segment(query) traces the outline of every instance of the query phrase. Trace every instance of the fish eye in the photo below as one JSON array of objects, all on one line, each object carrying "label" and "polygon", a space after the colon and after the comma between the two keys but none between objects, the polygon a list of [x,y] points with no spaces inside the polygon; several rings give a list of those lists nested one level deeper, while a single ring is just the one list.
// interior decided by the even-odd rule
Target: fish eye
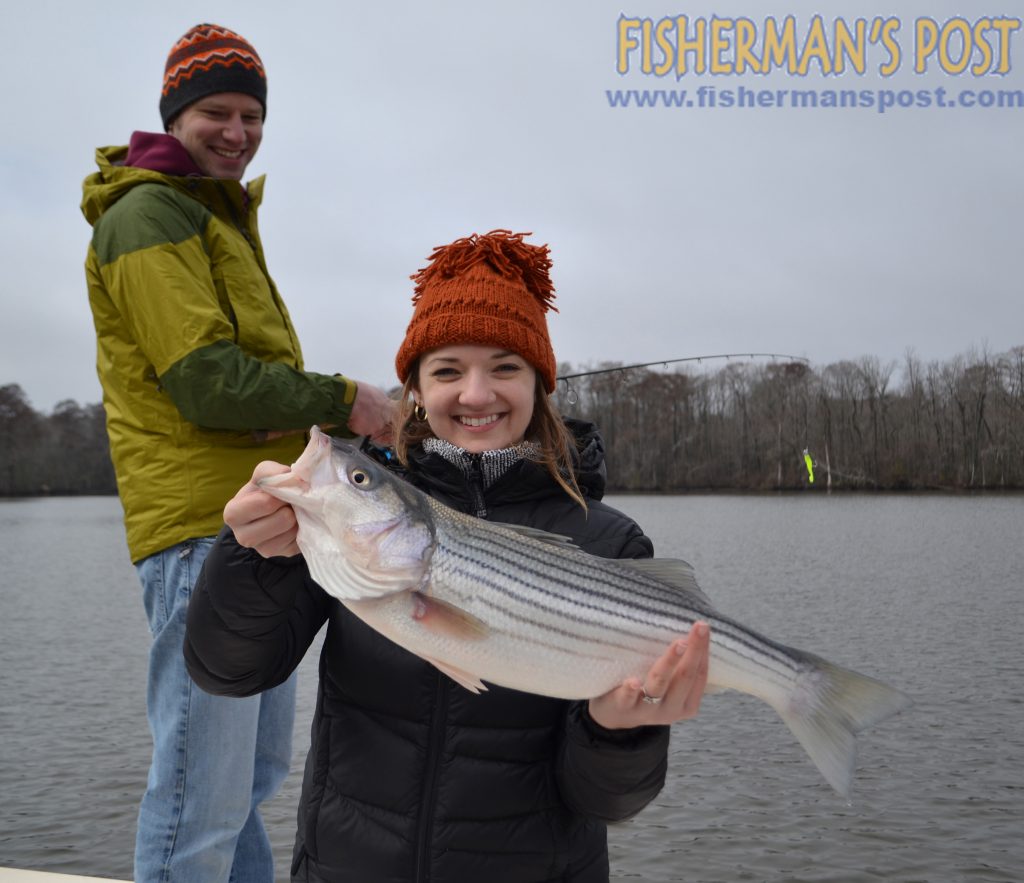
[{"label": "fish eye", "polygon": [[353,486],[361,488],[369,488],[372,484],[372,479],[370,473],[361,467],[355,467],[349,471],[349,479]]}]

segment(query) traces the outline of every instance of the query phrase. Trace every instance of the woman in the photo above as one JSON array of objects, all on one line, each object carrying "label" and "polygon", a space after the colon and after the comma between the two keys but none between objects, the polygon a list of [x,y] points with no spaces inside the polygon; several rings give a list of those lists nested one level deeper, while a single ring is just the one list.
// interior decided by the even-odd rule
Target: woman
[{"label": "woman", "polygon": [[[295,668],[324,621],[328,622],[293,860],[293,880],[333,883],[380,881],[515,883],[606,881],[609,875],[605,823],[631,817],[653,799],[664,783],[670,722],[696,715],[707,676],[708,628],[703,622],[670,646],[647,674],[588,702],[563,701],[495,687],[477,696],[373,631],[313,583],[296,545],[296,522],[291,508],[257,489],[254,480],[288,468],[264,462],[224,510],[227,528],[210,554],[190,608],[185,654],[192,677],[207,691],[246,696],[279,683]],[[607,557],[649,557],[653,546],[631,519],[601,502],[604,484],[603,444],[592,425],[559,419],[550,402],[557,374],[545,317],[553,299],[547,248],[525,243],[522,235],[496,231],[436,248],[428,266],[415,275],[415,310],[395,362],[404,387],[392,452],[375,453],[417,487],[450,506],[491,520],[526,525],[569,536],[586,551]]]}]

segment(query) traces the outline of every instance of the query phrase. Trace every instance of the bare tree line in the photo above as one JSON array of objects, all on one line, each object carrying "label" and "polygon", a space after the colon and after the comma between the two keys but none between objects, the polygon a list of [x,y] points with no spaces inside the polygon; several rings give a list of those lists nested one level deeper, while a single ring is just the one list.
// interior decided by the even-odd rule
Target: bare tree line
[{"label": "bare tree line", "polygon": [[80,406],[70,399],[58,403],[50,415],[42,415],[31,407],[21,387],[16,384],[0,386],[0,496],[27,496],[43,494],[116,494],[116,484],[110,458],[103,407],[98,404]]},{"label": "bare tree line", "polygon": [[[610,487],[622,491],[679,491],[691,489],[765,490],[806,488],[811,483],[803,452],[812,460],[816,486],[857,489],[1024,489],[1024,346],[1004,354],[972,353],[944,363],[925,363],[909,352],[901,365],[871,357],[835,363],[819,369],[802,362],[777,363],[731,362],[717,370],[669,372],[635,369],[577,378],[559,385],[557,400],[562,412],[592,420],[600,426],[606,443]],[[573,373],[564,365],[561,374]]]},{"label": "bare tree line", "polygon": [[[560,381],[555,399],[563,413],[595,421],[605,437],[610,488],[620,491],[755,490],[809,488],[804,452],[812,461],[816,487],[854,489],[1024,489],[1024,346],[1003,354],[969,353],[945,363],[925,363],[909,352],[901,365],[871,357],[835,363],[819,369],[802,362],[730,362],[713,371],[629,369]],[[19,384],[0,386],[0,496],[42,494],[114,494],[116,490],[101,405],[61,401],[49,416],[34,411]],[[560,374],[575,373],[569,365],[561,365]]]}]

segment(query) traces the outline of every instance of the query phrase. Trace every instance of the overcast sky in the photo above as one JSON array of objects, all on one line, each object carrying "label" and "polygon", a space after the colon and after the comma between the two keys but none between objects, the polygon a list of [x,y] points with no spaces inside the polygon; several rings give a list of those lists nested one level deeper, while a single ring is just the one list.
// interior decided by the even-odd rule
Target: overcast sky
[{"label": "overcast sky", "polygon": [[269,175],[260,223],[270,269],[292,312],[310,370],[342,373],[387,386],[394,381],[393,358],[411,311],[409,278],[436,244],[497,227],[534,231],[533,241],[551,244],[559,310],[549,322],[558,360],[585,367],[609,360],[629,363],[725,352],[774,351],[807,357],[817,366],[868,355],[898,362],[910,348],[927,363],[986,348],[994,354],[1024,344],[1024,301],[1021,282],[1024,108],[833,109],[609,107],[606,89],[740,89],[975,90],[1024,89],[1024,31],[1012,34],[1006,75],[915,73],[909,60],[888,80],[876,71],[886,55],[873,45],[866,74],[789,76],[645,76],[635,53],[628,75],[615,72],[618,17],[747,16],[756,23],[792,15],[804,30],[815,13],[848,21],[880,14],[900,17],[899,45],[910,55],[915,19],[1021,15],[1021,2],[990,6],[945,3],[734,3],[728,8],[627,0],[484,2],[190,2],[163,4],[39,0],[3,6],[4,51],[0,53],[2,316],[0,320],[0,384],[20,383],[36,410],[47,412],[61,399],[99,402],[93,333],[82,266],[90,231],[80,212],[81,180],[93,170],[96,146],[125,143],[133,129],[159,131],[158,100],[164,62],[171,44],[192,24],[209,20],[235,29],[257,46],[268,71],[269,108],[263,145],[248,172]]}]

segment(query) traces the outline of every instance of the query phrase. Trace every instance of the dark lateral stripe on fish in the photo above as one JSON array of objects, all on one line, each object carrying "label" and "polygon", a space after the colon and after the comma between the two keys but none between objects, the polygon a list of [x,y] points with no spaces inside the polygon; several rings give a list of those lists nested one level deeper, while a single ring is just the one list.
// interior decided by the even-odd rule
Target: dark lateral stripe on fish
[{"label": "dark lateral stripe on fish", "polygon": [[[588,570],[588,577],[590,568],[577,556],[593,557],[578,547],[570,545],[564,549],[530,542],[528,554],[523,552],[524,538],[494,530],[486,531],[483,524],[477,523],[462,534],[461,541],[488,554],[496,545],[511,554],[563,572],[574,573],[573,567],[567,565],[578,564]],[[599,583],[609,587],[622,588],[625,584],[642,597],[655,602],[674,601],[686,590],[680,587],[665,584],[625,565],[619,565],[616,559],[599,559],[609,566],[606,577],[598,568]],[[687,600],[695,610],[704,611],[706,604],[692,593],[687,596]]]},{"label": "dark lateral stripe on fish", "polygon": [[[658,605],[677,606],[682,593],[679,589],[652,579],[627,567],[606,571],[599,568],[590,568],[579,562],[586,572],[580,573],[566,563],[577,563],[574,559],[566,557],[564,552],[531,546],[525,554],[517,537],[504,542],[495,542],[492,536],[465,535],[456,538],[447,533],[442,540],[442,546],[449,549],[461,545],[480,554],[479,560],[466,553],[464,557],[486,568],[485,561],[494,555],[510,566],[524,569],[535,577],[560,586],[568,592],[570,601],[573,597],[599,597],[630,608],[663,616],[663,606],[653,608],[636,603],[637,600],[653,602]],[[703,605],[693,603],[693,595],[686,597],[686,603],[697,612],[703,612]],[[580,587],[579,580],[584,575],[589,582],[587,588]],[[604,562],[614,565],[614,559],[598,559]],[[627,588],[632,592],[629,597],[623,593]],[[501,540],[505,540],[504,535],[497,535]],[[608,589],[605,593],[595,589]]]},{"label": "dark lateral stripe on fish", "polygon": [[[680,592],[641,573],[625,570],[622,581],[617,581],[621,571],[610,572],[605,579],[593,579],[603,574],[600,569],[587,569],[586,578],[596,585],[611,589],[610,594],[579,586],[579,573],[563,566],[561,553],[531,546],[529,554],[525,554],[514,536],[510,542],[492,543],[490,535],[454,537],[446,531],[441,546],[451,554],[460,543],[482,556],[478,558],[461,551],[458,556],[472,567],[495,571],[504,582],[492,585],[497,591],[505,591],[506,584],[518,584],[529,590],[536,590],[609,616],[622,615],[635,622],[656,627],[672,627],[674,611],[688,609],[706,619],[714,618],[722,626],[727,625],[736,630],[736,638],[763,655],[774,655],[788,667],[794,660],[790,648],[755,633],[703,605],[680,603]],[[622,589],[635,587],[655,589],[655,594],[648,594],[645,599],[664,605],[655,608],[634,603],[632,599],[623,596]],[[565,592],[559,593],[540,588],[537,583],[519,578],[523,572],[539,581],[560,587]],[[648,613],[658,619],[654,623],[622,612]],[[609,609],[593,603],[595,599],[602,599],[616,605],[616,609]],[[495,558],[510,568],[509,572],[487,563]],[[464,577],[471,580],[476,576],[473,571],[465,571]],[[498,556],[494,546],[500,547],[505,554]],[[545,571],[537,570],[539,566],[548,567]],[[753,638],[755,642],[745,640],[746,636]]]},{"label": "dark lateral stripe on fish", "polygon": [[[516,622],[525,624],[539,630],[553,633],[581,644],[592,645],[595,639],[545,622],[539,621],[522,614],[513,612],[508,607],[482,596],[476,599],[476,603],[484,607],[497,611],[500,615]],[[600,628],[602,634],[601,645],[632,652],[638,652],[638,645],[612,642],[606,639],[607,633],[613,631],[628,638],[636,638],[641,645],[649,641],[651,636],[615,628],[605,623],[583,623]],[[564,612],[535,601],[525,605],[529,608],[550,612],[556,615],[564,614]],[[537,644],[561,650],[566,650],[565,644],[546,644],[540,641],[531,641]],[[572,651],[568,651],[578,656],[587,655]],[[522,639],[522,635],[517,633],[518,639]]]},{"label": "dark lateral stripe on fish", "polygon": [[[607,588],[621,590],[612,595],[579,587],[578,582],[569,582],[559,576],[569,573],[557,566],[557,556],[547,562],[523,553],[520,546],[504,546],[500,555],[492,546],[481,549],[478,545],[467,543],[471,551],[484,554],[482,558],[456,548],[456,544],[442,544],[443,551],[462,561],[465,567],[461,575],[467,581],[478,581],[526,606],[537,601],[529,595],[512,591],[511,586],[519,586],[526,592],[539,592],[563,602],[563,606],[550,607],[555,614],[564,613],[565,605],[595,613],[603,617],[623,619],[650,628],[677,632],[681,619],[680,612],[689,608],[679,603],[679,594],[670,587],[648,599],[660,602],[660,606],[652,607],[634,603],[622,595],[623,585],[612,580],[602,581]],[[579,622],[603,629],[611,625],[604,619],[591,620],[578,616]],[[618,629],[622,634],[643,639],[648,639],[650,634]],[[485,571],[493,572],[498,579],[484,580],[480,574]],[[751,648],[764,655],[765,651],[760,643],[750,643]],[[551,565],[551,571],[539,571],[535,567],[546,563]],[[537,577],[536,583],[520,579],[521,574]],[[489,562],[496,560],[509,566],[509,571]],[[597,599],[611,602],[613,608],[597,604]],[[546,588],[544,584],[561,588],[561,592]],[[745,631],[739,631],[736,636],[742,641]],[[699,611],[703,619],[712,615]],[[586,578],[591,580],[593,573],[586,573]],[[651,618],[645,619],[639,614],[646,614]],[[789,658],[786,654],[782,659],[787,663]],[[718,616],[714,616],[720,623],[725,624]]]},{"label": "dark lateral stripe on fish", "polygon": [[[683,594],[682,590],[627,567],[616,567],[616,559],[598,559],[612,567],[605,571],[571,559],[572,563],[580,563],[589,582],[587,588],[581,587],[578,580],[581,575],[571,567],[565,567],[566,557],[558,547],[530,546],[529,553],[524,553],[518,538],[496,533],[493,536],[501,541],[495,543],[507,553],[504,559],[509,565],[564,589],[569,603],[575,603],[577,598],[588,599],[581,602],[608,615],[617,615],[617,610],[607,610],[588,603],[592,598],[602,598],[625,609],[647,612],[657,617],[671,619],[666,610],[676,611],[681,607],[695,613],[699,618],[718,621],[720,630],[724,626],[735,631],[735,639],[762,655],[773,656],[788,668],[800,660],[790,648],[744,627],[710,607],[704,600]],[[494,548],[489,545],[479,546],[472,539],[488,545],[493,535],[469,535],[461,537],[466,545],[489,556]],[[632,597],[623,596],[625,588],[644,600],[660,605],[654,608],[635,603]],[[509,578],[529,588],[533,585],[510,574]],[[609,593],[594,591],[592,587],[607,588]],[[551,573],[536,570],[539,565],[550,569]],[[576,581],[568,581],[565,577],[573,577]],[[580,549],[578,554],[586,556]]]},{"label": "dark lateral stripe on fish", "polygon": [[[743,633],[730,628],[731,623],[717,622],[711,617],[710,624],[720,648],[730,651],[760,668],[765,678],[772,674],[785,685],[802,666],[799,659],[794,656],[784,657],[782,666],[772,666],[770,657],[766,659],[760,646],[751,643]],[[552,633],[577,644],[591,645],[594,639],[513,613],[507,608],[483,596],[477,596],[476,604],[494,610],[501,616],[518,623],[522,623],[542,631]],[[536,637],[509,629],[493,628],[495,634],[508,635],[519,641],[536,647],[550,649],[571,655],[577,658],[605,662],[609,661],[608,657],[584,653],[562,641],[551,643],[540,640]],[[642,652],[646,648],[612,642],[607,639],[607,632],[615,630],[605,625],[600,645],[633,653]],[[559,612],[534,601],[530,607]],[[682,618],[683,622],[690,626],[693,621]],[[626,632],[627,638],[633,634]]]},{"label": "dark lateral stripe on fish", "polygon": [[[457,547],[448,534],[439,545],[440,550],[463,565],[460,576],[468,582],[478,582],[517,603],[526,606],[540,604],[533,595],[540,594],[562,602],[562,606],[543,606],[555,615],[566,615],[567,605],[575,612],[582,608],[602,616],[628,621],[645,627],[677,632],[681,620],[688,626],[695,620],[682,615],[683,607],[670,587],[666,587],[665,599],[676,599],[675,605],[658,609],[632,604],[623,598],[580,588],[577,583],[569,583],[549,572],[542,572],[525,565],[538,563],[535,557],[526,555],[513,546],[504,548],[505,555],[496,554],[492,544],[482,551],[478,545],[465,543],[474,553],[487,552],[483,559]],[[704,611],[694,611],[707,620],[722,643],[729,637],[733,653],[763,665],[770,659],[776,662],[783,671],[794,672],[802,666],[802,660],[786,647],[762,636],[753,634],[732,621]],[[577,615],[578,622],[641,640],[649,640],[649,634],[616,627],[605,619],[589,620]],[[570,592],[573,597],[568,597],[539,583],[552,584]],[[618,605],[617,609],[609,609],[593,602],[596,598]],[[506,563],[513,570],[514,575],[490,562]],[[522,573],[536,577],[536,583],[519,578]],[[606,586],[621,589],[622,585],[606,580]],[[512,586],[519,586],[527,593],[513,591]],[[492,572],[496,578],[485,578],[485,571]],[[559,573],[573,573],[562,568],[554,568]],[[645,613],[655,619],[642,618],[638,613]]]},{"label": "dark lateral stripe on fish", "polygon": [[[536,570],[526,566],[527,559],[494,554],[486,561],[453,546],[441,545],[442,552],[463,565],[460,575],[466,582],[479,582],[523,605],[534,603],[534,599],[529,595],[514,591],[512,587],[517,586],[531,594],[536,593],[561,601],[563,606],[550,608],[555,612],[565,612],[566,608],[587,610],[604,617],[616,617],[648,627],[666,627],[664,620],[672,618],[664,610],[634,605],[603,593],[581,590],[574,584],[558,578],[556,574]],[[606,628],[609,624],[602,618],[587,619],[577,616],[581,622]],[[556,586],[574,593],[570,598],[539,583]],[[622,609],[610,609],[595,603],[595,599],[613,602]],[[515,576],[491,562],[503,563],[520,571]],[[536,583],[520,579],[521,572],[536,577]],[[493,573],[496,578],[485,579],[484,572]],[[654,620],[640,616],[641,612],[649,614]]]},{"label": "dark lateral stripe on fish", "polygon": [[[481,605],[498,611],[505,617],[518,623],[522,623],[540,630],[553,633],[581,644],[622,650],[633,653],[637,652],[637,647],[615,643],[604,640],[595,645],[595,641],[582,638],[579,634],[544,623],[539,622],[511,613],[506,609],[485,599],[480,599]],[[564,642],[549,643],[510,629],[500,628],[492,628],[494,634],[507,636],[513,639],[539,647],[566,653],[581,659],[587,659],[599,662],[614,661],[611,656],[583,652],[567,647]]]}]

